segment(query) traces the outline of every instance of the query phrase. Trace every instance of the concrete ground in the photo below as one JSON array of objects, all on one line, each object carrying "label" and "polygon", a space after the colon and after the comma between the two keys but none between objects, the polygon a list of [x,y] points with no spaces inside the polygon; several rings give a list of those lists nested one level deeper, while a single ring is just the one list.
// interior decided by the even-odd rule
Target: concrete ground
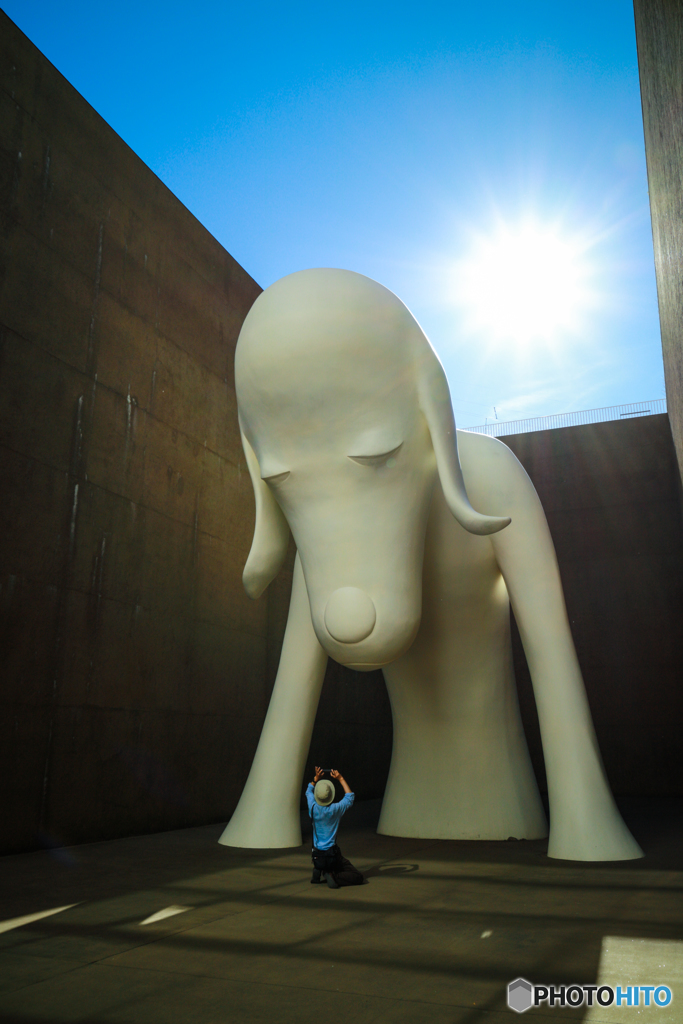
[{"label": "concrete ground", "polygon": [[[218,846],[219,825],[2,858],[3,899],[0,926],[0,1020],[6,1024],[210,1024],[264,1022],[271,1024],[494,1024],[519,1018],[506,1006],[507,983],[520,976],[534,983],[670,984],[675,994],[667,1008],[531,1009],[529,1019],[672,1024],[683,1023],[683,803],[671,801],[637,802],[626,805],[625,816],[648,856],[641,861],[612,864],[584,864],[548,860],[544,842],[454,842],[398,839],[375,834],[378,802],[358,805],[344,820],[339,838],[344,853],[368,875],[368,885],[335,891],[311,885],[308,846],[286,851],[244,851]],[[34,921],[21,918],[58,910]]]}]

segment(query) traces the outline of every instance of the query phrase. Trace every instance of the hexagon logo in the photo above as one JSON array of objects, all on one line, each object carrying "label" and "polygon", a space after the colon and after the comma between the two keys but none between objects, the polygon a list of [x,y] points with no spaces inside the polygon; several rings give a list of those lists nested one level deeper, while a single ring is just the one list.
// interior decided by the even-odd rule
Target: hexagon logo
[{"label": "hexagon logo", "polygon": [[518,1013],[522,1013],[529,1009],[532,1005],[533,999],[533,986],[525,979],[519,978],[508,985],[508,995],[507,1000],[509,1008]]}]

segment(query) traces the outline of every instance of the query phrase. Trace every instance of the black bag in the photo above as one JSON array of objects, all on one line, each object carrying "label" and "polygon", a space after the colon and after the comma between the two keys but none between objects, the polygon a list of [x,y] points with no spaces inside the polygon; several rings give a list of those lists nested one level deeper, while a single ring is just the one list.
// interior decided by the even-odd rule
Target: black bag
[{"label": "black bag", "polygon": [[328,850],[320,850],[313,846],[312,849],[312,858],[315,869],[325,872],[334,872],[335,868],[338,864],[341,852],[336,844]]}]

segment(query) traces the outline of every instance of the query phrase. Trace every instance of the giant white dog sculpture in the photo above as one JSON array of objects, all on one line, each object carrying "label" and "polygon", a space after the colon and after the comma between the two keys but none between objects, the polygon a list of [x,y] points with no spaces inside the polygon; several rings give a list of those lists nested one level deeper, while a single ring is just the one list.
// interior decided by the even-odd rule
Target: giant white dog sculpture
[{"label": "giant white dog sculpture", "polygon": [[302,775],[328,656],[359,671],[383,668],[395,723],[392,761],[378,831],[388,835],[453,839],[541,838],[548,831],[521,724],[511,657],[509,601],[513,607],[531,672],[542,736],[550,800],[549,856],[577,860],[620,860],[643,856],[616,808],[605,776],[568,622],[553,544],[537,494],[522,466],[503,443],[483,435],[456,431],[446,377],[433,349],[410,312],[393,293],[362,275],[340,270],[310,270],[287,276],[261,294],[244,322],[236,351],[236,384],[243,443],[256,501],[255,537],[243,575],[247,593],[256,599],[280,570],[292,530],[297,552],[289,616],[276,683],[253,765],[239,804],[219,842],[232,846],[270,848],[300,846],[299,804]]}]

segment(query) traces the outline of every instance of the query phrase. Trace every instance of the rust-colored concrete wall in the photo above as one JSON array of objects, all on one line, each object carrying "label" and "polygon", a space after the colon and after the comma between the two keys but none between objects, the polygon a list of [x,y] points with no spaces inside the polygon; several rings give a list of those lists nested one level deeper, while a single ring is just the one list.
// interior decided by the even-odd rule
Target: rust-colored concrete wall
[{"label": "rust-colored concrete wall", "polygon": [[680,470],[683,474],[683,6],[679,0],[634,0],[634,8],[649,190],[667,402]]},{"label": "rust-colored concrete wall", "polygon": [[[680,752],[683,723],[683,538],[676,456],[667,415],[660,415],[504,437],[532,478],[545,509],[556,548],[571,625],[606,769],[615,793],[624,795],[683,794],[683,767]],[[515,666],[525,722],[538,778],[545,783],[537,720],[526,664],[518,637],[515,644]]]},{"label": "rust-colored concrete wall", "polygon": [[268,599],[253,603],[244,595],[240,576],[251,538],[253,500],[239,442],[233,381],[234,347],[241,323],[260,288],[4,15],[0,14],[0,660],[3,710],[0,722],[1,850],[31,848],[41,832],[46,840],[83,841],[227,818],[236,802],[255,748],[268,697]]}]

